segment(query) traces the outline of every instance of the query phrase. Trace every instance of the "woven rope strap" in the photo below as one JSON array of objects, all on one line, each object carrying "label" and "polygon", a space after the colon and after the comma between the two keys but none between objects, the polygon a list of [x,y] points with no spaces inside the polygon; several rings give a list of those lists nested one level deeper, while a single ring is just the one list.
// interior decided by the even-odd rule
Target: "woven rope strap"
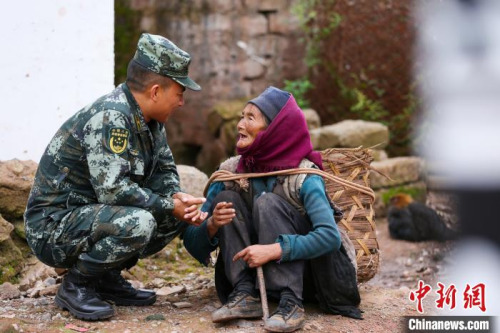
[{"label": "woven rope strap", "polygon": [[302,173],[319,175],[325,178],[349,188],[354,189],[360,192],[367,194],[375,201],[375,195],[373,190],[369,187],[363,186],[330,174],[318,169],[302,168],[297,168],[295,169],[289,169],[263,173],[240,173],[236,174],[226,170],[220,170],[213,173],[206,185],[203,193],[206,197],[209,185],[213,182],[219,182],[240,180],[240,182],[244,182],[248,179],[268,176],[285,175],[291,175],[302,174]]}]

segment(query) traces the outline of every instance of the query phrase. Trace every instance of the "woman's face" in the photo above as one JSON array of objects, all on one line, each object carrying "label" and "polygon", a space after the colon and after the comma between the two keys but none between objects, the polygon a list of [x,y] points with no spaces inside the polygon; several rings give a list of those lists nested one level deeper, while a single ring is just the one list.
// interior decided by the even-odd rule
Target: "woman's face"
[{"label": "woman's face", "polygon": [[243,110],[240,120],[238,123],[237,127],[239,135],[239,138],[236,144],[237,148],[245,148],[251,145],[254,141],[259,132],[263,131],[267,128],[267,124],[264,116],[258,108],[253,104],[249,103]]}]

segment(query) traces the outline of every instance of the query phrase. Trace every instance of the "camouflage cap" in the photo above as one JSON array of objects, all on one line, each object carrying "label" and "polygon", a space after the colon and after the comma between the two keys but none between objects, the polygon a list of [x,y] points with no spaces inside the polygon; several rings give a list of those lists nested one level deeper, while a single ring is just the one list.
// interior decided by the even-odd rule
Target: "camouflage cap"
[{"label": "camouflage cap", "polygon": [[137,63],[151,71],[170,78],[185,87],[197,91],[202,88],[194,81],[188,77],[188,69],[191,59],[190,55],[162,36],[143,33],[138,41],[137,50],[133,59]]}]

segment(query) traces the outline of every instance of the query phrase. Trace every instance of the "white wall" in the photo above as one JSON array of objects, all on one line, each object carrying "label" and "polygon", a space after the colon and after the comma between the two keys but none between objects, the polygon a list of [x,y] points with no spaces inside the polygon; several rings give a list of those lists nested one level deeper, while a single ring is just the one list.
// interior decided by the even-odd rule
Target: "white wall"
[{"label": "white wall", "polygon": [[6,2],[0,12],[0,161],[15,158],[23,160],[30,159],[38,162],[49,140],[64,121],[81,108],[112,89],[114,77],[114,17],[113,0],[19,0]]}]

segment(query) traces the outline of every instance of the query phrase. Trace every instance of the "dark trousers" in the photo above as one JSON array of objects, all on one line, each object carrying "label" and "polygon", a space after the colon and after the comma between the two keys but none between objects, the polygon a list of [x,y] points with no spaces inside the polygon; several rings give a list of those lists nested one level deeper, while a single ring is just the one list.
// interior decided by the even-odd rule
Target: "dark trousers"
[{"label": "dark trousers", "polygon": [[[237,192],[227,190],[218,194],[214,200],[212,210],[218,202],[232,202],[237,215],[231,223],[219,229],[220,255],[224,263],[224,269],[227,280],[235,290],[244,290],[255,295],[256,281],[256,269],[249,268],[244,260],[233,262],[232,259],[236,253],[253,244],[274,244],[280,234],[307,234],[310,229],[310,222],[283,198],[273,193],[264,193],[252,202],[253,207],[249,207],[243,199]],[[305,260],[297,260],[290,262],[281,262],[271,261],[263,266],[266,289],[271,298],[278,298],[284,294],[292,294],[297,300],[302,300]]]}]

